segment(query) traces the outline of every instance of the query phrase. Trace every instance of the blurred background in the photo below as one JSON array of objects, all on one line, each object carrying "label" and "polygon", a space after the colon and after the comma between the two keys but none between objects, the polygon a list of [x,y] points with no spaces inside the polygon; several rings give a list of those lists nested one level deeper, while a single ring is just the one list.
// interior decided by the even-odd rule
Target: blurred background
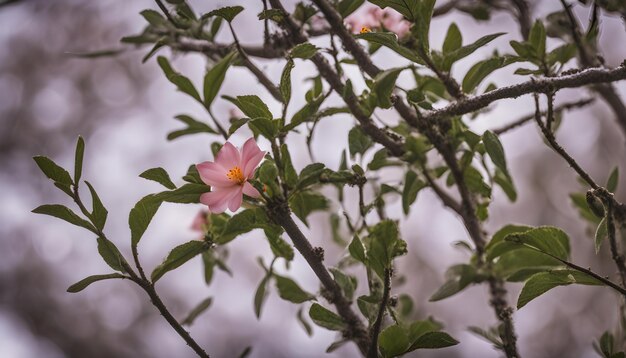
[{"label": "blurred background", "polygon": [[[75,139],[81,134],[87,141],[83,176],[95,186],[109,212],[106,234],[129,257],[128,212],[140,198],[161,188],[136,176],[146,169],[162,165],[174,179],[184,175],[188,165],[211,159],[209,144],[216,139],[201,134],[166,142],[165,135],[179,126],[172,116],[185,113],[209,120],[201,107],[177,91],[165,78],[153,59],[141,65],[146,49],[129,51],[115,57],[86,60],[68,54],[120,47],[119,38],[140,32],[145,24],[138,11],[156,7],[152,1],[21,0],[0,7],[0,210],[0,357],[193,357],[193,353],[166,323],[139,288],[126,281],[99,282],[78,294],[67,294],[65,288],[84,277],[111,271],[97,254],[95,238],[87,232],[60,221],[29,212],[42,203],[70,203],[38,170],[30,157],[45,154],[67,168],[72,166]],[[161,279],[157,288],[173,314],[180,318],[206,297],[214,296],[213,305],[190,328],[193,337],[214,357],[234,357],[251,345],[251,357],[320,357],[336,335],[317,326],[309,338],[296,319],[297,306],[279,299],[274,288],[259,321],[253,313],[253,295],[263,274],[255,258],[272,259],[267,242],[255,232],[231,242],[229,263],[233,278],[219,271],[211,286],[205,286],[199,257]],[[468,255],[452,246],[455,241],[468,239],[461,222],[428,190],[421,191],[409,217],[403,217],[400,200],[388,202],[389,217],[401,220],[402,232],[410,253],[398,260],[398,271],[406,276],[406,284],[394,288],[393,294],[407,293],[416,301],[416,319],[434,315],[461,344],[439,351],[419,351],[415,357],[496,357],[500,354],[484,341],[468,332],[467,326],[488,327],[496,322],[484,285],[474,286],[442,302],[430,303],[427,298],[443,283],[445,268],[468,260]],[[591,231],[570,203],[569,193],[582,190],[565,162],[544,145],[536,126],[528,125],[501,136],[520,197],[513,204],[496,188],[487,229],[491,232],[508,223],[561,226],[571,237],[574,262],[607,275],[615,274],[606,246],[595,256]],[[553,290],[514,314],[520,350],[524,357],[593,357],[592,340],[618,324],[618,299],[610,290],[599,287],[564,287]],[[599,98],[590,107],[567,113],[558,137],[564,146],[597,181],[604,183],[614,165],[626,172],[625,138],[607,105]],[[165,204],[157,214],[140,245],[141,259],[148,270],[160,263],[172,247],[199,236],[189,226],[201,206]],[[495,47],[507,53],[509,40],[521,38],[516,24],[509,13],[494,13],[491,21],[478,23],[464,13],[454,11],[433,21],[431,37],[432,46],[440,46],[449,23],[455,20],[461,29],[466,43],[486,34],[502,31],[509,33],[456,65],[453,74],[460,79],[474,62],[489,55]],[[340,151],[347,147],[347,133],[353,124],[349,117],[338,116],[321,122],[312,145],[317,160],[337,169]],[[234,24],[243,43],[260,43],[262,24],[255,19],[262,2],[254,0],[189,1],[198,13],[236,3],[247,7]],[[533,111],[531,96],[502,102],[470,124],[477,133],[501,126]],[[620,18],[603,16],[600,48],[608,66],[618,66],[626,57],[626,31]],[[334,265],[346,252],[331,241],[328,214],[313,214],[310,229],[303,228],[313,244],[325,247],[326,265]],[[246,70],[232,68],[220,93],[232,95],[258,94],[276,111],[280,107]],[[199,84],[206,64],[200,55],[175,55],[174,66]],[[310,293],[318,291],[318,282],[304,261],[297,257],[288,274]],[[293,74],[294,108],[301,107],[306,86],[299,85],[313,72],[309,63],[298,62]],[[288,138],[297,170],[310,162],[301,135]],[[513,66],[496,72],[486,81],[504,85],[519,82]],[[532,17],[544,16],[559,9],[558,1],[535,1]],[[277,83],[284,64],[279,61],[256,62]],[[385,69],[404,62],[384,49],[374,59]],[[559,91],[556,103],[595,95],[585,90]],[[232,105],[218,99],[212,109],[225,124]],[[338,357],[358,356],[354,345],[348,344],[328,356]],[[514,307],[521,284],[509,284],[509,301]],[[387,170],[383,177],[393,183],[402,180],[401,171]],[[576,15],[586,24],[588,8],[576,7]],[[249,134],[242,130],[231,141],[240,146]],[[626,100],[626,81],[615,85],[622,98]],[[622,178],[618,197],[626,201],[626,184]],[[379,114],[388,122],[398,120],[391,111]],[[346,67],[349,77],[358,78],[357,69]],[[226,42],[231,39],[223,31],[220,38]],[[290,9],[296,1],[284,1]],[[277,270],[287,272],[281,262]]]}]

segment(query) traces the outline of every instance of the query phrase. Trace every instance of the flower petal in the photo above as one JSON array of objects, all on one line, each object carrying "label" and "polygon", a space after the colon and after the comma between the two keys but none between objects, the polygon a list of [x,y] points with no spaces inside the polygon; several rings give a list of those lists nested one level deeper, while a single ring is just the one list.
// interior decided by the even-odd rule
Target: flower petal
[{"label": "flower petal", "polygon": [[232,186],[237,184],[227,178],[227,170],[217,163],[207,161],[196,165],[199,174],[203,182],[213,187],[218,187],[223,188]]},{"label": "flower petal", "polygon": [[260,162],[264,159],[265,154],[266,153],[261,151],[244,163],[242,164],[244,165],[243,170],[244,177],[248,179],[252,178],[254,175],[255,170],[258,166]]},{"label": "flower petal", "polygon": [[256,198],[260,197],[260,194],[257,189],[253,187],[250,183],[246,182],[243,186],[243,194],[244,194],[251,197]]},{"label": "flower petal", "polygon": [[237,193],[230,198],[228,205],[229,211],[230,209],[233,213],[234,212],[240,208],[242,204],[243,194],[242,195],[243,186],[239,186]]},{"label": "flower petal", "polygon": [[216,163],[227,169],[227,170],[240,165],[241,159],[239,151],[232,143],[226,142],[222,147],[218,153],[216,157]]},{"label": "flower petal", "polygon": [[250,137],[244,144],[242,148],[241,155],[241,164],[244,166],[253,156],[257,155],[261,151],[255,141],[254,137]]},{"label": "flower petal", "polygon": [[233,196],[239,194],[241,190],[239,186],[227,188],[222,188],[206,193],[202,194],[200,198],[200,202],[208,206],[211,213],[216,213],[216,214],[224,212]]}]

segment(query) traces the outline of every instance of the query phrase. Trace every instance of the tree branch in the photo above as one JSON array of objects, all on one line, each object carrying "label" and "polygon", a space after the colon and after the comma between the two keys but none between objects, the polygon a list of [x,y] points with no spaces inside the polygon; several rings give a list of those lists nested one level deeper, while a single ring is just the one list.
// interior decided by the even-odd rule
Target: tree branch
[{"label": "tree branch", "polygon": [[295,247],[305,259],[320,281],[329,294],[327,298],[337,309],[338,313],[349,327],[345,334],[356,343],[362,353],[365,355],[370,345],[370,341],[366,329],[359,318],[350,306],[350,302],[343,295],[340,287],[333,279],[323,264],[322,259],[312,246],[309,241],[300,230],[291,217],[291,213],[286,202],[279,202],[277,203],[268,203],[268,215],[271,220],[282,227],[291,239]]},{"label": "tree branch", "polygon": [[424,120],[439,120],[446,117],[462,115],[479,110],[498,100],[516,98],[526,94],[535,93],[546,93],[552,91],[556,91],[565,88],[573,88],[593,84],[613,82],[626,79],[626,66],[622,65],[613,69],[589,68],[573,74],[547,78],[534,79],[526,82],[493,90],[484,94],[466,98],[452,103],[442,108],[423,113]]}]

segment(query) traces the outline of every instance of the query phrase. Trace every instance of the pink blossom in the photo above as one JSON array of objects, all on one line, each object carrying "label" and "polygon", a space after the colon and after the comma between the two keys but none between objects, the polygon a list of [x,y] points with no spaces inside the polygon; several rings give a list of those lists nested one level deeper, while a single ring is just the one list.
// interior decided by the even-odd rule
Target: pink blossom
[{"label": "pink blossom", "polygon": [[229,142],[225,143],[218,153],[214,162],[207,161],[196,165],[198,171],[203,182],[212,187],[211,191],[200,196],[200,201],[209,207],[209,211],[213,213],[221,213],[227,209],[234,211],[240,208],[242,204],[243,194],[256,198],[261,194],[247,181],[252,178],[257,167],[264,157],[265,153],[259,149],[254,138],[250,138],[245,143],[241,150],[237,149],[234,145]]},{"label": "pink blossom", "polygon": [[404,19],[402,15],[393,9],[387,8],[383,10],[376,6],[364,5],[346,18],[346,23],[353,33],[367,32],[367,29],[375,29],[379,30],[384,29],[396,33],[401,38],[409,33],[410,26],[410,22]]},{"label": "pink blossom", "polygon": [[208,223],[208,215],[209,213],[205,210],[200,210],[192,222],[190,229],[197,232],[205,233]]}]

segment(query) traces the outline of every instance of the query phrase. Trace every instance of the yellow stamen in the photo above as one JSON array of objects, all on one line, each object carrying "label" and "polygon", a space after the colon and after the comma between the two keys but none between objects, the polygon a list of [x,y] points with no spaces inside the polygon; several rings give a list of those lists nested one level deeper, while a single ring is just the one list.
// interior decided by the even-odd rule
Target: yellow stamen
[{"label": "yellow stamen", "polygon": [[226,175],[228,179],[235,182],[239,184],[243,184],[246,180],[242,171],[238,166],[234,167],[228,171]]},{"label": "yellow stamen", "polygon": [[368,33],[372,32],[371,31],[371,29],[365,26],[363,26],[360,31],[361,34]]}]

